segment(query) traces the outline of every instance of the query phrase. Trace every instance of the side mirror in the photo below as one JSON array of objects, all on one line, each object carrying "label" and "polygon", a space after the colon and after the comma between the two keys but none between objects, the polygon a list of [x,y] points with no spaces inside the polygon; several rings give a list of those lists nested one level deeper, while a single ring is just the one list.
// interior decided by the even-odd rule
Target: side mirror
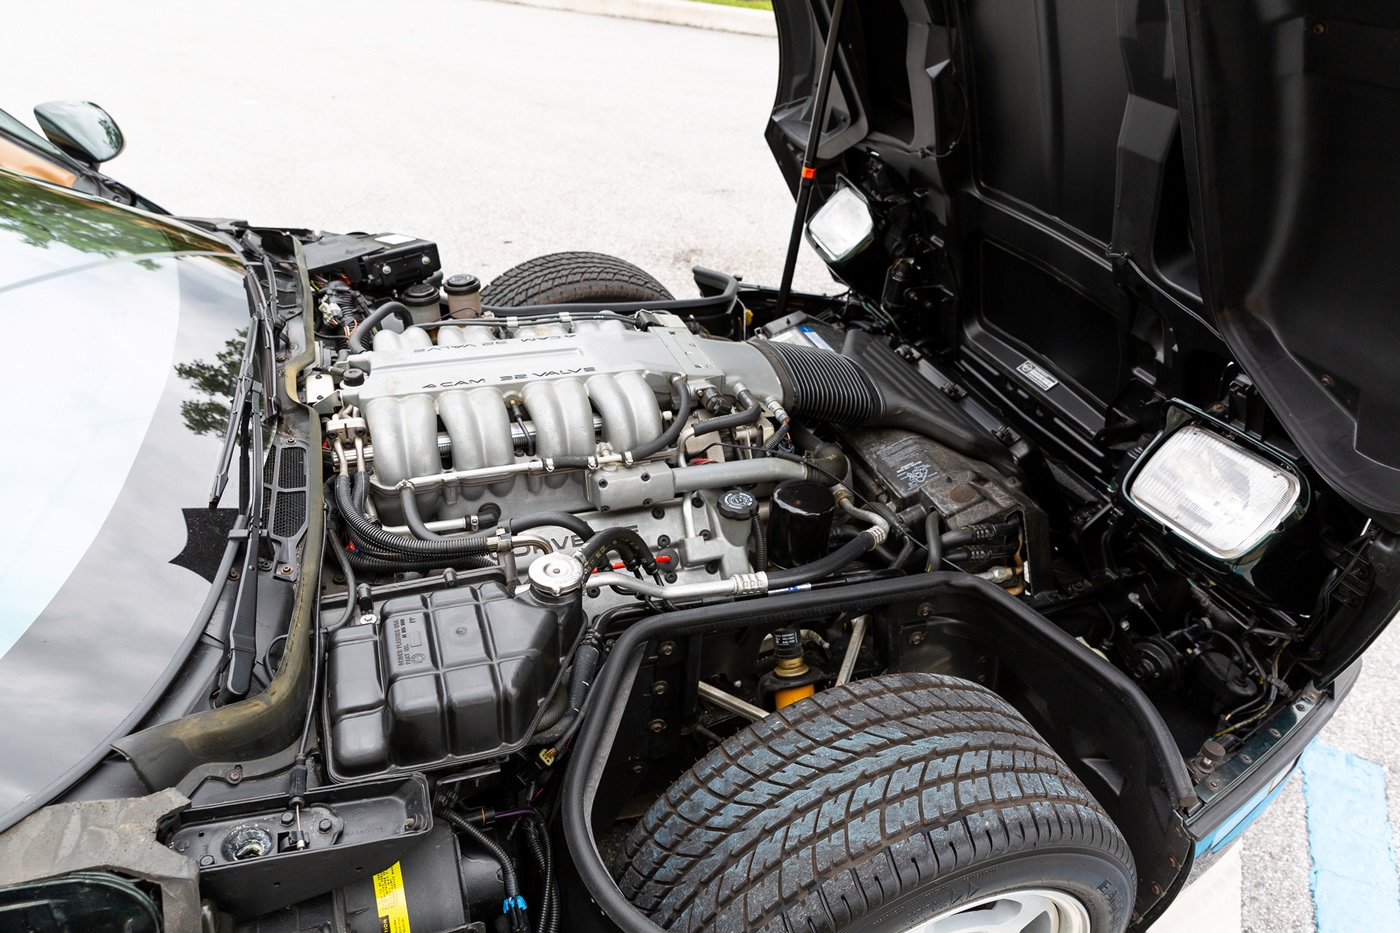
[{"label": "side mirror", "polygon": [[44,103],[34,107],[34,114],[41,128],[50,141],[67,155],[83,163],[94,167],[116,157],[124,148],[124,138],[115,121],[100,107],[90,102],[69,100]]}]

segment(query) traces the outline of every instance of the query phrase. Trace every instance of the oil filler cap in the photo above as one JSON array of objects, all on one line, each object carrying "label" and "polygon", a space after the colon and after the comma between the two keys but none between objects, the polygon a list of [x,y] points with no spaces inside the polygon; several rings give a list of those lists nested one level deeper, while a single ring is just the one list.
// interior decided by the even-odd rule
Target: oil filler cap
[{"label": "oil filler cap", "polygon": [[757,514],[758,508],[757,500],[749,492],[739,489],[735,489],[726,492],[718,499],[717,509],[722,517],[733,520],[742,521],[747,521]]},{"label": "oil filler cap", "polygon": [[528,574],[531,588],[536,594],[546,597],[560,597],[581,587],[583,580],[583,568],[579,561],[566,555],[554,553],[545,555],[535,560],[529,567]]}]

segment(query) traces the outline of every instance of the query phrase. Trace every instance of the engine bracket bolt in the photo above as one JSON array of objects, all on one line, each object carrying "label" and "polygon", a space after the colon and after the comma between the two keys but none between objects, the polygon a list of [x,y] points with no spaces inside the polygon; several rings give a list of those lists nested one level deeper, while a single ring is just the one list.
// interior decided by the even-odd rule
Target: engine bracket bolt
[{"label": "engine bracket bolt", "polygon": [[664,719],[654,719],[649,724],[649,730],[654,733],[660,733],[666,729],[667,725]]}]

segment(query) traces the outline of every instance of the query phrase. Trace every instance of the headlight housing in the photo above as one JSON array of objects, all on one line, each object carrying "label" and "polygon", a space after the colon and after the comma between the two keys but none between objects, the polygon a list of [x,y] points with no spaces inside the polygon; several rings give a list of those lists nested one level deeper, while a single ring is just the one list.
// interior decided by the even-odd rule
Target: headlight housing
[{"label": "headlight housing", "polygon": [[1296,512],[1305,491],[1300,477],[1281,462],[1274,461],[1229,440],[1204,425],[1190,423],[1165,436],[1148,451],[1128,479],[1127,497],[1137,508],[1207,555],[1226,561],[1237,561],[1251,554]]},{"label": "headlight housing", "polygon": [[806,229],[807,239],[828,263],[840,264],[855,256],[873,241],[875,229],[874,220],[865,196],[859,190],[844,179],[840,179],[841,184],[809,220]]}]

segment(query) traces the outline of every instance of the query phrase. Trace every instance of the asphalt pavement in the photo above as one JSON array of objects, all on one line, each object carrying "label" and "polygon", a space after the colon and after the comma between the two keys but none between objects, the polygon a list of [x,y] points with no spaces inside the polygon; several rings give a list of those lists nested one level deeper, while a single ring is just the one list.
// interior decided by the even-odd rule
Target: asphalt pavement
[{"label": "asphalt pavement", "polygon": [[[31,105],[58,98],[92,99],[111,111],[126,135],[129,149],[106,170],[172,212],[338,231],[399,232],[437,241],[448,272],[471,271],[486,281],[517,262],[551,251],[585,249],[617,254],[651,271],[679,297],[696,294],[689,269],[696,264],[742,274],[747,281],[778,283],[793,203],[762,136],[776,81],[777,53],[773,39],[474,0],[283,2],[256,0],[227,5],[69,0],[60,19],[42,4],[19,4],[6,11],[6,51],[0,62],[0,107],[32,124]],[[1350,920],[1325,913],[1316,923],[1306,798],[1297,776],[1244,839],[1240,853],[1188,893],[1198,908],[1171,929],[1297,933],[1346,929]],[[1321,739],[1333,747],[1381,766],[1377,773],[1394,788],[1400,773],[1400,630],[1373,647],[1358,687]],[[837,287],[805,244],[795,280],[798,288],[833,292]],[[1378,812],[1389,813],[1390,882],[1393,886],[1397,812],[1381,786]],[[1321,801],[1323,783],[1308,792]]]}]

